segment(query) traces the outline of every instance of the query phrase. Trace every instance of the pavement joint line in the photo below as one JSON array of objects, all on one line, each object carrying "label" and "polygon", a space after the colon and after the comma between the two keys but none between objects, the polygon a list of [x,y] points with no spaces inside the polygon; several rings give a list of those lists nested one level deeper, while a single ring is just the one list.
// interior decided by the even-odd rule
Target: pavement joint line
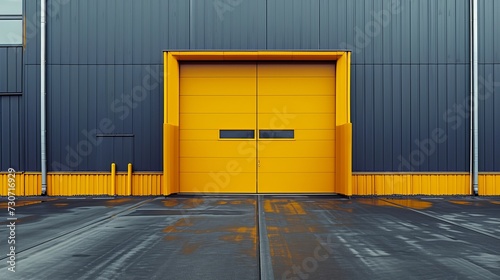
[{"label": "pavement joint line", "polygon": [[500,238],[496,236],[478,228],[469,226],[462,225],[444,218],[439,217],[428,213],[411,208],[385,199],[381,199],[381,200],[386,202],[409,210],[426,216],[443,222],[472,231],[495,239],[500,240]]},{"label": "pavement joint line", "polygon": [[270,251],[268,235],[265,220],[265,210],[263,206],[262,199],[265,196],[258,196],[257,207],[259,235],[259,245],[260,279],[263,280],[274,280],[274,276],[272,264],[272,259],[270,255]]},{"label": "pavement joint line", "polygon": [[[96,219],[85,224],[75,229],[65,232],[54,237],[50,238],[30,247],[20,251],[16,252],[17,255],[29,251],[38,247],[49,243],[57,240],[68,235],[77,233],[83,230],[87,230],[88,229],[99,225],[107,221],[115,218],[125,213],[136,209],[145,204],[155,200],[151,198],[146,200],[141,201],[114,214]],[[0,258],[0,261],[4,260],[8,258],[8,256]]]}]

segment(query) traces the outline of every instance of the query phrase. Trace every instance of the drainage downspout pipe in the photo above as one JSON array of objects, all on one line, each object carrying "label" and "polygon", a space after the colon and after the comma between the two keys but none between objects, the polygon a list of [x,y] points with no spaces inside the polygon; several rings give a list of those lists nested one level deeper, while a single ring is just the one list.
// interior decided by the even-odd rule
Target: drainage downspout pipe
[{"label": "drainage downspout pipe", "polygon": [[42,183],[42,195],[46,195],[47,191],[47,162],[46,139],[46,3],[47,0],[41,0],[41,18],[40,27],[41,33],[40,47],[41,51],[40,62],[40,104],[41,136],[41,161]]},{"label": "drainage downspout pipe", "polygon": [[474,195],[478,195],[478,176],[479,154],[478,147],[479,143],[478,138],[479,127],[478,114],[479,109],[478,98],[479,91],[478,78],[478,0],[471,0],[470,6],[471,12],[471,84],[471,92],[472,98],[471,102],[472,122],[471,130],[472,138],[471,146],[472,148],[471,167],[472,192]]}]

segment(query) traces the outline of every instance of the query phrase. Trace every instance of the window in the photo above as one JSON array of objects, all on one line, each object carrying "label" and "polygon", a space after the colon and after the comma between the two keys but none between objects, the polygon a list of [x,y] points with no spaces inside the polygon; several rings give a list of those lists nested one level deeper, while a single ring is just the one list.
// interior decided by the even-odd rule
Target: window
[{"label": "window", "polygon": [[220,130],[220,136],[219,134],[220,139],[251,139],[255,138],[255,131],[253,130]]},{"label": "window", "polygon": [[0,45],[23,45],[23,11],[22,0],[1,0],[0,9]]},{"label": "window", "polygon": [[264,139],[294,139],[294,130],[260,130],[259,133],[259,138]]}]

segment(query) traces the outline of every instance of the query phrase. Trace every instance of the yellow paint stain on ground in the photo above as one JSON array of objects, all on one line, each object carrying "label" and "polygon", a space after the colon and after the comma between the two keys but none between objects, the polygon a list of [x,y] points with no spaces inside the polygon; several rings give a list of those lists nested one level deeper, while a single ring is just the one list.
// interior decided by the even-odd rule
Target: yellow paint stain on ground
[{"label": "yellow paint stain on ground", "polygon": [[332,200],[328,201],[322,201],[321,203],[317,204],[322,210],[334,210],[341,211],[349,213],[353,213],[353,209],[348,207],[352,207],[352,201],[345,201]]},{"label": "yellow paint stain on ground", "polygon": [[256,199],[248,199],[244,200],[245,203],[251,205],[256,205],[256,201],[257,203]]},{"label": "yellow paint stain on ground", "polygon": [[165,207],[174,207],[178,205],[179,205],[179,203],[177,199],[169,199],[162,201],[162,202]]},{"label": "yellow paint stain on ground", "polygon": [[232,234],[230,234],[223,237],[223,239],[227,241],[231,241],[240,242],[244,240],[256,240],[256,235],[257,235],[255,227],[238,227],[236,228],[229,228],[227,231]]},{"label": "yellow paint stain on ground", "polygon": [[255,205],[256,201],[255,199],[244,199],[242,200],[232,200],[230,203],[233,205],[243,205],[241,204]]},{"label": "yellow paint stain on ground", "polygon": [[276,212],[271,201],[272,200],[265,200],[264,203],[264,208],[265,212],[270,213],[276,213]]},{"label": "yellow paint stain on ground", "polygon": [[195,208],[203,204],[205,200],[201,198],[188,198],[184,203],[184,204],[183,208],[187,209],[191,208]]},{"label": "yellow paint stain on ground", "polygon": [[[10,207],[20,207],[29,205],[38,204],[42,202],[43,201],[15,201],[15,206],[10,205],[12,206]],[[7,209],[9,206],[8,202],[0,202],[0,209]]]},{"label": "yellow paint stain on ground", "polygon": [[358,202],[362,204],[376,206],[381,206],[398,207],[402,207],[382,200],[376,199],[357,199]]},{"label": "yellow paint stain on ground", "polygon": [[300,203],[301,202],[286,200],[288,199],[268,199],[270,200],[265,200],[264,204],[264,208],[265,212],[270,213],[283,213],[295,215],[306,215],[306,212]]},{"label": "yellow paint stain on ground", "polygon": [[168,241],[172,241],[180,239],[178,236],[168,235],[164,237],[164,240]]},{"label": "yellow paint stain on ground", "polygon": [[363,204],[368,205],[378,206],[391,207],[397,207],[395,208],[405,207],[413,209],[422,210],[432,207],[432,203],[427,201],[424,201],[416,199],[390,199],[386,201],[387,200],[379,199],[358,199],[357,201]]},{"label": "yellow paint stain on ground", "polygon": [[448,201],[453,204],[462,205],[471,205],[474,203],[467,201],[452,200]]},{"label": "yellow paint stain on ground", "polygon": [[309,226],[308,228],[309,232],[314,233],[318,233],[319,231],[319,229],[318,228],[313,226]]},{"label": "yellow paint stain on ground", "polygon": [[111,199],[106,201],[105,203],[106,207],[114,207],[130,201],[133,199],[129,198],[120,198],[118,199]]},{"label": "yellow paint stain on ground", "polygon": [[409,208],[418,210],[422,210],[427,209],[432,207],[432,203],[431,202],[414,199],[392,199],[389,201]]},{"label": "yellow paint stain on ground", "polygon": [[185,231],[186,228],[192,226],[192,222],[190,220],[184,219],[180,219],[175,223],[164,228],[162,231],[166,233],[177,232],[181,232]]},{"label": "yellow paint stain on ground", "polygon": [[221,240],[231,242],[236,242],[238,243],[246,239],[241,235],[225,235],[221,237]]},{"label": "yellow paint stain on ground", "polygon": [[230,229],[229,232],[233,232],[238,234],[240,235],[244,235],[248,238],[253,240],[256,239],[257,234],[256,229],[256,227],[236,227],[238,228]]},{"label": "yellow paint stain on ground", "polygon": [[268,226],[267,229],[268,233],[276,234],[293,233],[323,233],[327,231],[322,227],[310,226],[308,226],[305,222],[303,223],[297,223],[293,221],[290,221],[290,219],[287,219],[288,223],[289,221],[290,226],[279,226],[281,227],[273,226]]},{"label": "yellow paint stain on ground", "polygon": [[218,200],[217,205],[225,205],[229,203],[226,201],[221,201],[223,200],[219,201]]},{"label": "yellow paint stain on ground", "polygon": [[500,201],[490,201],[490,203],[498,205],[500,205]]},{"label": "yellow paint stain on ground", "polygon": [[68,206],[68,203],[55,203],[54,206],[59,207],[63,207]]},{"label": "yellow paint stain on ground", "polygon": [[238,243],[245,241],[252,241],[252,250],[244,250],[244,253],[250,256],[256,256],[257,240],[257,231],[256,227],[238,227],[236,228],[227,228],[220,230],[228,233],[220,237],[219,239],[227,242]]},{"label": "yellow paint stain on ground", "polygon": [[306,213],[306,212],[303,208],[299,202],[294,201],[292,202],[287,202],[289,203],[285,204],[285,208],[289,214],[305,215]]},{"label": "yellow paint stain on ground", "polygon": [[273,232],[284,231],[289,228],[281,227],[271,226],[267,226],[267,231],[269,232]]},{"label": "yellow paint stain on ground", "polygon": [[292,254],[288,246],[287,242],[283,240],[283,236],[280,234],[272,234],[268,233],[268,238],[270,242],[270,254],[272,257],[279,258],[283,259],[282,263],[288,263],[291,267],[292,263],[293,265]]},{"label": "yellow paint stain on ground", "polygon": [[184,255],[188,255],[192,254],[196,251],[201,247],[201,244],[199,243],[191,243],[187,242],[186,244],[185,242],[181,250],[181,251]]}]

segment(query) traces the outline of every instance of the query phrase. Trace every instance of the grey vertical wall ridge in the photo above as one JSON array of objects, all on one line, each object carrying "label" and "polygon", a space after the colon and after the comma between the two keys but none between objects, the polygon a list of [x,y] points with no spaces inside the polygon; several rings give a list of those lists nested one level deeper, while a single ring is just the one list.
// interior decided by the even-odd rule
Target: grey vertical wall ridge
[{"label": "grey vertical wall ridge", "polygon": [[486,1],[480,2],[479,11],[479,74],[480,100],[479,107],[480,111],[479,120],[479,142],[480,154],[479,171],[499,171],[500,159],[500,148],[497,147],[500,140],[500,114],[498,113],[500,104],[500,44],[499,29],[500,20],[497,15],[500,11],[500,4],[496,1]]},{"label": "grey vertical wall ridge", "polygon": [[[449,0],[438,1],[390,0],[257,0],[228,1],[194,0],[192,8],[186,0],[61,1],[49,0],[48,39],[49,170],[107,171],[112,161],[118,162],[118,170],[125,170],[127,162],[133,162],[135,170],[158,171],[162,169],[162,60],[161,51],[168,49],[225,50],[231,49],[250,50],[260,49],[305,50],[352,49],[352,119],[354,126],[354,171],[467,171],[469,167],[469,116],[459,108],[466,108],[469,84],[468,2]],[[7,142],[25,136],[26,142],[17,153],[26,171],[39,171],[39,26],[39,1],[26,1],[27,35],[26,49],[23,55],[23,95],[19,97],[0,97],[2,135],[10,135],[2,142],[0,154],[2,171],[12,161]],[[495,108],[500,105],[498,82],[500,78],[500,18],[493,16],[500,13],[500,4],[495,1],[480,1],[480,67],[484,97],[480,105],[481,171],[500,171],[500,149],[494,144],[500,141],[500,113]],[[134,134],[134,137],[88,139],[85,133],[100,129],[100,122],[110,120],[113,134]],[[425,145],[436,131],[445,131],[447,140],[440,144],[434,143],[426,150]],[[78,145],[93,141],[92,153],[78,153]],[[21,122],[22,134],[10,128],[13,121]],[[22,118],[12,118],[11,113],[17,109]],[[143,79],[148,79],[153,86],[145,85]],[[127,101],[134,93],[136,101]],[[78,154],[72,159],[72,150]]]}]

